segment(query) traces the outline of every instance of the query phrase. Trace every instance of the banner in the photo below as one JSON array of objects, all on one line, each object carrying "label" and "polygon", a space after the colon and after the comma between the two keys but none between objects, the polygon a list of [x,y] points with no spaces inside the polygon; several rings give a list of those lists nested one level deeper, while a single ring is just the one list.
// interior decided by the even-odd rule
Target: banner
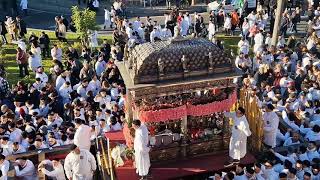
[{"label": "banner", "polygon": [[142,122],[156,122],[172,120],[179,120],[184,117],[188,115],[191,116],[203,116],[212,114],[217,112],[228,111],[230,110],[233,105],[237,100],[237,97],[236,92],[233,92],[229,98],[222,101],[218,101],[206,104],[200,105],[184,105],[179,107],[166,109],[163,109],[155,111],[143,111],[139,112],[139,117]]}]

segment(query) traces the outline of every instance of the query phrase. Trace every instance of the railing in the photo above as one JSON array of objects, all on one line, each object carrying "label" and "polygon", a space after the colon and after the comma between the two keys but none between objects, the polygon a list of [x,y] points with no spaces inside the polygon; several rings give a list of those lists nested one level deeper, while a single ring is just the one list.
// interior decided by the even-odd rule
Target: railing
[{"label": "railing", "polygon": [[[13,155],[7,156],[6,159],[10,161],[14,161],[19,158],[24,157],[32,161],[36,167],[37,170],[37,165],[42,161],[48,158],[59,155],[65,155],[69,153],[70,151],[70,145],[65,145],[67,146],[62,146],[48,149],[50,148],[40,150],[30,151]],[[11,167],[9,172],[8,175],[10,177],[15,177],[15,172],[13,168]],[[39,180],[45,180],[46,178],[46,176],[42,173],[38,172],[38,174]]]},{"label": "railing", "polygon": [[[92,143],[92,146],[94,146],[94,151],[97,153],[95,154],[97,161],[99,173],[95,173],[100,175],[94,179],[101,180],[99,179],[110,180],[114,180],[115,178],[114,172],[111,159],[111,152],[108,146],[104,137],[98,137],[94,143]],[[24,157],[32,161],[37,169],[38,164],[42,161],[46,159],[51,159],[49,158],[57,157],[57,159],[64,159],[66,155],[70,152],[70,149],[71,145],[64,145],[66,146],[62,146],[51,148],[42,149],[40,150],[30,151],[23,153],[16,154],[12,155],[6,157],[7,160],[12,162],[19,158]],[[9,178],[14,178],[15,176],[15,171],[13,167],[11,167],[9,172],[8,175]],[[37,172],[37,173],[39,180],[45,180],[47,179],[45,175],[46,174],[40,173],[42,172]]]}]

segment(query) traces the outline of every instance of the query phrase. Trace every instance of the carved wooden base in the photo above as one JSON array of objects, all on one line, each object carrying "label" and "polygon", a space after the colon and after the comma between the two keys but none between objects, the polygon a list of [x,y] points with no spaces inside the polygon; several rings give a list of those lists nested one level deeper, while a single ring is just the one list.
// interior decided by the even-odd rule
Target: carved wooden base
[{"label": "carved wooden base", "polygon": [[228,150],[229,146],[230,135],[225,135],[223,136],[216,136],[209,140],[203,141],[190,142],[189,144],[183,145],[179,145],[167,147],[157,148],[153,148],[151,152],[150,150],[150,155],[151,161],[155,162],[173,160],[183,159],[188,157],[205,155],[212,154],[218,154],[227,150]]}]

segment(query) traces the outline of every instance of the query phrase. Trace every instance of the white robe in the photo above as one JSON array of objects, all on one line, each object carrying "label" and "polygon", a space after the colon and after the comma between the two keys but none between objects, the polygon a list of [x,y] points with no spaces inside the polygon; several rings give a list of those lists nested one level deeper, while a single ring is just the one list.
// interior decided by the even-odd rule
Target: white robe
[{"label": "white robe", "polygon": [[78,146],[81,150],[82,149],[90,150],[91,144],[90,138],[91,134],[91,128],[89,126],[81,124],[83,125],[78,126],[80,127],[76,130],[74,137],[74,144]]},{"label": "white robe", "polygon": [[98,34],[97,31],[94,31],[90,36],[90,47],[94,48],[92,47],[98,47],[99,46],[97,38],[98,38]]},{"label": "white robe", "polygon": [[264,130],[264,143],[267,145],[272,147],[272,148],[276,146],[276,136],[279,124],[279,119],[278,115],[274,112],[266,112],[263,114]]},{"label": "white robe", "polygon": [[249,53],[250,45],[248,41],[246,40],[242,41],[241,39],[238,43],[239,51],[245,54],[248,54]]},{"label": "white robe", "polygon": [[240,160],[242,158],[246,155],[247,137],[251,135],[251,132],[249,128],[249,125],[245,116],[239,117],[237,117],[235,112],[231,113],[224,113],[225,116],[229,118],[232,118],[234,122],[232,128],[232,133],[229,146],[229,156],[234,159]]},{"label": "white robe", "polygon": [[104,22],[104,27],[105,25],[107,29],[111,24],[111,12],[109,10],[105,9],[104,8],[105,14],[104,12],[104,17],[105,21]]},{"label": "white robe", "polygon": [[254,50],[253,50],[255,53],[261,49],[261,47],[264,43],[264,38],[262,34],[260,33],[259,33],[255,35],[254,39],[255,43],[254,46]]},{"label": "white robe", "polygon": [[208,34],[209,40],[213,40],[212,39],[215,35],[215,24],[213,23],[209,23],[208,29],[209,35]]},{"label": "white robe", "polygon": [[72,152],[67,155],[65,159],[64,167],[66,175],[68,179],[72,178],[74,180],[83,180],[81,179],[88,180],[92,180],[93,173],[96,169],[96,161],[93,155],[87,150],[81,149],[79,154]]},{"label": "white robe", "polygon": [[187,36],[189,28],[188,21],[186,20],[182,20],[181,22],[181,26],[180,35],[183,36]]},{"label": "white robe", "polygon": [[135,155],[135,163],[136,171],[139,175],[140,176],[144,176],[148,175],[149,170],[150,166],[150,162],[149,153],[150,149],[148,146],[148,142],[149,140],[148,135],[148,131],[147,127],[143,124],[135,131],[134,145]]}]

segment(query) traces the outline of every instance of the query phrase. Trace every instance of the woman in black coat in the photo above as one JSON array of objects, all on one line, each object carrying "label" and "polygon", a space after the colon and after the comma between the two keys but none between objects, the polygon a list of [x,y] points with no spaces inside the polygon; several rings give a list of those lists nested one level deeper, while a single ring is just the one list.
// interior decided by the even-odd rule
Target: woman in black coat
[{"label": "woman in black coat", "polygon": [[6,34],[8,33],[4,22],[2,21],[0,21],[0,34],[2,39],[2,43],[5,44],[7,43]]}]

